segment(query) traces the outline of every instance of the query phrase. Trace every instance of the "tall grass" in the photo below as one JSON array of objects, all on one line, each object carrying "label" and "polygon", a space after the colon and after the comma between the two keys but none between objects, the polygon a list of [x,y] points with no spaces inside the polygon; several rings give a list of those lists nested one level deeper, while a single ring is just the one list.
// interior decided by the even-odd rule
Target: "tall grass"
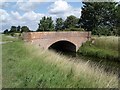
[{"label": "tall grass", "polygon": [[3,87],[6,88],[24,88],[22,87],[30,88],[41,88],[39,87],[46,88],[58,88],[56,87],[63,88],[71,88],[75,87],[80,88],[117,88],[118,86],[118,80],[116,75],[112,74],[108,74],[103,71],[96,66],[95,65],[91,66],[89,63],[89,61],[85,62],[81,61],[79,63],[74,60],[71,60],[74,58],[69,58],[54,52],[50,51],[45,51],[36,46],[34,46],[30,44],[25,44],[21,41],[20,40],[10,43],[3,44],[3,54],[2,52],[3,60]]},{"label": "tall grass", "polygon": [[114,50],[118,51],[118,38],[120,37],[112,36],[106,36],[108,37],[103,36],[101,37],[97,37],[96,36],[94,45],[99,48],[106,49],[110,49],[116,51]]},{"label": "tall grass", "polygon": [[16,41],[16,38],[18,37],[13,37],[9,35],[7,35],[1,34],[1,41],[3,42],[12,41]]},{"label": "tall grass", "polygon": [[94,42],[92,41],[88,41],[87,43],[83,44],[82,48],[81,46],[78,52],[78,53],[82,53],[80,54],[94,57],[106,59],[111,60],[119,60],[118,51],[118,37],[111,36],[109,37],[94,37]]}]

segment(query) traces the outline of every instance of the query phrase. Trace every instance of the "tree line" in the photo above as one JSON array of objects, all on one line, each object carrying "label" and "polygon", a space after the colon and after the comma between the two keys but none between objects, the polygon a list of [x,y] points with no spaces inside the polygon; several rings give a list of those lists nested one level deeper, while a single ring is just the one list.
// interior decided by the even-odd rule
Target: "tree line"
[{"label": "tree line", "polygon": [[17,26],[11,26],[10,30],[6,29],[3,33],[5,34],[9,34],[13,36],[14,36],[14,33],[21,33],[26,32],[30,32],[32,30],[28,30],[30,29],[26,26],[21,26],[23,27],[19,26],[15,27]]},{"label": "tree line", "polygon": [[37,31],[64,31],[62,30],[67,31],[69,31],[67,30],[71,31],[75,29],[76,30],[81,30],[78,24],[79,18],[76,17],[72,15],[68,16],[66,19],[66,20],[61,19],[63,18],[56,18],[55,25],[53,22],[52,17],[45,17],[45,16],[41,19],[39,25],[38,23],[38,27]]},{"label": "tree line", "polygon": [[[56,18],[55,25],[54,22],[52,19],[52,17],[45,17],[47,16],[42,17],[42,18],[38,24],[38,28],[35,32],[38,31],[36,32],[43,31],[64,31],[62,30],[67,31],[74,31],[72,30],[77,31],[75,30],[79,31],[84,29],[79,28],[78,22],[79,20],[80,19],[72,15],[70,15],[70,17],[69,15],[65,21],[61,18]],[[10,31],[9,29],[9,32],[7,28],[4,32],[4,34],[12,34],[13,35],[15,33],[29,32],[33,32],[34,31],[32,31],[26,26],[21,26],[23,27],[19,26],[11,26]]]},{"label": "tree line", "polygon": [[[62,18],[56,18],[55,23],[52,19],[52,17],[45,17],[45,16],[39,21],[38,26],[37,32],[42,31],[84,31],[90,31],[95,35],[119,35],[120,23],[120,5],[118,3],[112,2],[82,2],[83,4],[81,15],[80,19],[72,15],[68,16],[64,21]],[[11,33],[15,32],[17,33],[28,32],[32,31],[26,26],[21,26],[23,27],[17,26],[19,27],[13,26],[12,25],[10,31],[6,30],[5,29],[4,33]]]}]

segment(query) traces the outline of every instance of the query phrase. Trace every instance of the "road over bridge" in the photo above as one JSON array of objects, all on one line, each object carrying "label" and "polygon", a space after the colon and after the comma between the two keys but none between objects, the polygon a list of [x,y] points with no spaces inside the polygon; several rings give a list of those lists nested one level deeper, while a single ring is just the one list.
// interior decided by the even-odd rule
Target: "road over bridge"
[{"label": "road over bridge", "polygon": [[53,48],[51,49],[56,49],[57,51],[57,49],[61,51],[72,51],[76,52],[83,43],[90,39],[91,35],[91,32],[87,32],[73,31],[63,31],[61,32],[28,32],[23,34],[23,39],[28,42],[30,42],[34,44],[38,45],[43,48],[45,49],[49,49]]}]

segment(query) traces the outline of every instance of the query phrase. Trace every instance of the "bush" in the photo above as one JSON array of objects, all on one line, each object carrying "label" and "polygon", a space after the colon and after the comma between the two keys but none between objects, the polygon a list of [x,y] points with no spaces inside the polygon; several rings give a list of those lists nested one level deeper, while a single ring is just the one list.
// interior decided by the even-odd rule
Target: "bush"
[{"label": "bush", "polygon": [[84,29],[82,28],[66,28],[68,29],[64,29],[64,31],[84,31]]},{"label": "bush", "polygon": [[112,35],[116,35],[117,30],[109,27],[110,26],[105,26],[101,25],[103,26],[98,26],[92,30],[92,34],[101,36],[102,35],[108,36]]},{"label": "bush", "polygon": [[14,33],[10,33],[11,37],[12,36],[16,35]]},{"label": "bush", "polygon": [[80,28],[70,28],[70,31],[84,31],[84,29]]},{"label": "bush", "polygon": [[99,47],[101,46],[98,47],[93,44],[89,41],[85,43],[80,47],[79,51],[78,49],[78,54],[82,54],[83,55],[97,58],[104,59],[115,60],[119,60],[118,55],[118,51],[110,49],[106,48],[108,49],[102,48]]}]

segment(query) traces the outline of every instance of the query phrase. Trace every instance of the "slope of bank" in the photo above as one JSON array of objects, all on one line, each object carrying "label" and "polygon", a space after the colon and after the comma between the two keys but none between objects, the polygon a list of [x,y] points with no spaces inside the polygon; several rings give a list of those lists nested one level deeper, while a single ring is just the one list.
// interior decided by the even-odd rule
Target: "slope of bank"
[{"label": "slope of bank", "polygon": [[89,64],[89,62],[84,62],[82,61],[78,63],[79,62],[74,62],[76,61],[71,59],[73,58],[69,58],[51,51],[45,51],[36,46],[30,45],[32,44],[27,44],[20,40],[13,38],[13,41],[15,42],[7,43],[2,45],[2,51],[3,69],[2,67],[3,73],[3,87],[6,88],[51,88],[56,88],[60,87],[65,88],[65,87],[70,88],[74,87],[85,88],[109,88],[109,87],[113,88],[117,88],[118,86],[118,80],[116,75],[112,74],[108,74],[103,71],[96,66],[92,65],[91,67]]},{"label": "slope of bank", "polygon": [[89,56],[97,58],[102,59],[114,60],[119,61],[118,52],[118,38],[120,37],[110,36],[105,36],[107,37],[103,36],[105,37],[96,37],[92,38],[92,40],[87,42],[82,45],[78,51],[78,53],[84,55],[85,56]]}]

